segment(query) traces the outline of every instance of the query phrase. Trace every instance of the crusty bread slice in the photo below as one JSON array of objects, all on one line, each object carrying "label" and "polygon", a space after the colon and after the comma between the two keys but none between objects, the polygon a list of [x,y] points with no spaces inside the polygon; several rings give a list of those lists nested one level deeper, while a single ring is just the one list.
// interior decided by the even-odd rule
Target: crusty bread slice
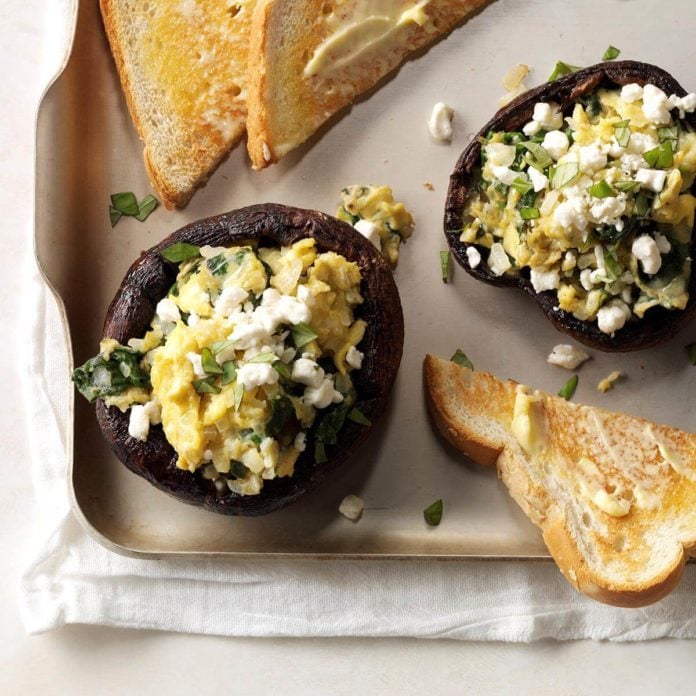
[{"label": "crusty bread slice", "polygon": [[[329,118],[396,68],[411,53],[433,42],[490,0],[392,0],[370,3],[359,0],[259,0],[253,17],[250,41],[248,101],[248,148],[254,169],[261,169],[277,161],[305,141]],[[320,54],[326,56],[323,66],[317,65]],[[360,23],[367,13],[372,15],[369,21]],[[334,38],[343,36],[342,47]]]},{"label": "crusty bread slice", "polygon": [[145,145],[144,161],[153,186],[166,208],[183,207],[244,133],[246,114],[246,75],[249,28],[255,0],[236,0],[232,3],[207,0],[100,0],[104,25],[134,124]]},{"label": "crusty bread slice", "polygon": [[487,465],[496,464],[499,475],[518,504],[543,533],[545,543],[567,580],[578,590],[599,601],[619,606],[644,606],[666,596],[678,584],[687,556],[696,551],[696,435],[629,415],[577,404],[461,367],[428,355],[423,363],[426,394],[434,421],[443,436],[475,461]]}]

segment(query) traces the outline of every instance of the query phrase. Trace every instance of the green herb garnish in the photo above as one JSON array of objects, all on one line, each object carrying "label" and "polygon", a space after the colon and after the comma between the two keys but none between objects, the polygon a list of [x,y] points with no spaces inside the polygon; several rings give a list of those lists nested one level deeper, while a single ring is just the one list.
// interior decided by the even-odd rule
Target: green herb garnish
[{"label": "green herb garnish", "polygon": [[559,389],[558,396],[559,396],[566,400],[570,400],[575,392],[579,380],[578,375],[574,375],[574,376],[570,378],[560,390]]},{"label": "green herb garnish", "polygon": [[270,437],[275,437],[280,434],[290,418],[295,413],[294,408],[289,398],[283,394],[272,398],[270,405],[271,415],[265,426],[265,434]]},{"label": "green herb garnish", "polygon": [[139,209],[138,214],[134,216],[138,221],[142,222],[146,220],[149,216],[159,205],[159,201],[151,194],[145,197],[144,199],[139,202]]},{"label": "green herb garnish", "polygon": [[633,215],[639,217],[646,217],[650,209],[650,202],[647,196],[643,193],[639,193],[635,198],[634,202],[633,211]]},{"label": "green herb garnish", "polygon": [[688,358],[692,365],[696,366],[696,342],[689,344],[685,347],[687,354]]},{"label": "green herb garnish", "polygon": [[235,479],[243,479],[247,476],[249,469],[245,465],[238,461],[233,461],[231,467],[231,473]]},{"label": "green herb garnish", "polygon": [[581,69],[581,67],[568,64],[562,61],[557,61],[553,71],[549,77],[547,81],[550,82],[554,81],[560,77],[570,74],[577,71]]},{"label": "green herb garnish", "polygon": [[315,458],[315,463],[319,464],[327,462],[328,458],[326,454],[324,443],[318,440],[315,444],[315,453],[314,460]]},{"label": "green herb garnish", "polygon": [[90,359],[72,372],[72,380],[81,394],[91,403],[97,399],[123,392],[130,386],[150,388],[150,377],[139,365],[141,355],[127,348],[117,348],[111,351],[108,361],[100,354]]},{"label": "green herb garnish", "polygon": [[336,444],[339,432],[343,426],[348,413],[348,407],[344,402],[331,408],[323,416],[315,431],[315,438],[325,444]]},{"label": "green herb garnish", "polygon": [[214,394],[218,394],[221,392],[221,388],[214,384],[216,377],[212,376],[207,378],[194,380],[193,385],[196,391],[200,394],[210,393]]},{"label": "green herb garnish", "polygon": [[222,368],[223,372],[220,384],[224,386],[231,383],[236,379],[237,369],[236,364],[232,361],[228,361],[222,364]]},{"label": "green herb garnish", "polygon": [[658,137],[660,144],[669,140],[672,144],[673,150],[676,149],[678,141],[679,135],[679,129],[677,125],[672,127],[661,127],[657,129]]},{"label": "green herb garnish", "polygon": [[627,147],[629,143],[632,131],[629,126],[630,124],[630,118],[613,124],[615,138],[618,144],[622,147]]},{"label": "green herb garnish", "polygon": [[527,194],[527,193],[533,189],[533,184],[528,180],[521,177],[518,177],[512,182],[511,187],[523,195]]},{"label": "green herb garnish", "polygon": [[425,509],[423,511],[424,518],[427,524],[431,526],[438,526],[441,522],[443,511],[443,503],[442,499],[438,499],[431,504]]},{"label": "green herb garnish", "polygon": [[520,215],[523,220],[529,220],[536,219],[540,217],[540,212],[538,208],[534,207],[528,207],[520,209]]},{"label": "green herb garnish", "polygon": [[196,257],[200,255],[200,248],[195,245],[180,241],[173,244],[161,251],[160,254],[164,259],[173,263],[180,263]]},{"label": "green herb garnish", "polygon": [[461,349],[457,349],[453,356],[451,357],[451,361],[460,366],[473,370],[474,368],[473,364],[467,356]]},{"label": "green herb garnish", "polygon": [[372,425],[371,421],[357,408],[353,407],[347,416],[348,419],[358,424],[366,426],[370,426]]},{"label": "green herb garnish", "polygon": [[300,348],[314,340],[319,336],[310,326],[303,322],[301,323],[294,325],[291,329],[292,338],[296,348]]},{"label": "green herb garnish", "polygon": [[621,52],[620,49],[610,45],[603,54],[602,61],[613,60],[619,56]]},{"label": "green herb garnish", "polygon": [[250,363],[271,363],[279,360],[278,356],[272,352],[265,352],[257,355],[253,357],[246,362]]},{"label": "green herb garnish", "polygon": [[211,348],[212,352],[216,355],[224,350],[229,347],[233,346],[237,341],[226,339],[228,340],[223,340],[215,342],[211,344]]},{"label": "green herb garnish", "polygon": [[131,192],[122,192],[111,195],[111,203],[113,208],[124,216],[136,216],[139,212],[139,207],[136,196]]},{"label": "green herb garnish", "polygon": [[109,209],[111,227],[113,228],[118,222],[122,218],[122,213],[120,212],[112,206],[110,206]]},{"label": "green herb garnish", "polygon": [[579,174],[579,164],[576,162],[566,162],[568,163],[561,164],[552,169],[549,179],[553,189],[559,189],[571,183]]},{"label": "green herb garnish", "polygon": [[291,379],[291,374],[289,369],[287,365],[280,360],[274,362],[273,366],[280,376],[286,379]]},{"label": "green herb garnish", "polygon": [[242,384],[236,383],[233,389],[234,401],[234,407],[235,411],[238,411],[241,405],[243,399],[244,393],[244,388]]},{"label": "green herb garnish", "polygon": [[615,182],[614,187],[619,191],[623,192],[627,192],[637,190],[640,188],[640,182],[631,180],[627,180],[623,181]]},{"label": "green herb garnish", "polygon": [[210,348],[205,347],[201,351],[201,364],[204,371],[210,375],[219,375],[223,374],[223,369],[217,362]]},{"label": "green herb garnish", "polygon": [[666,140],[655,148],[644,153],[643,156],[645,160],[651,168],[665,169],[671,167],[673,164],[673,157],[672,140]]},{"label": "green herb garnish", "polygon": [[596,198],[603,198],[612,197],[616,195],[615,191],[611,187],[606,180],[602,180],[590,186],[587,190],[590,195]]},{"label": "green herb garnish", "polygon": [[604,254],[604,259],[608,277],[612,282],[618,279],[623,274],[623,268],[619,262],[613,250],[609,249],[605,249]]},{"label": "green herb garnish", "polygon": [[448,283],[449,276],[451,263],[451,251],[440,251],[440,258],[441,272],[442,280],[445,284]]},{"label": "green herb garnish", "polygon": [[538,143],[532,142],[521,142],[522,146],[530,152],[533,158],[533,164],[542,171],[553,163],[553,160],[547,151]]},{"label": "green herb garnish", "polygon": [[223,276],[227,274],[228,270],[228,264],[224,254],[219,254],[206,260],[206,265],[213,275]]}]

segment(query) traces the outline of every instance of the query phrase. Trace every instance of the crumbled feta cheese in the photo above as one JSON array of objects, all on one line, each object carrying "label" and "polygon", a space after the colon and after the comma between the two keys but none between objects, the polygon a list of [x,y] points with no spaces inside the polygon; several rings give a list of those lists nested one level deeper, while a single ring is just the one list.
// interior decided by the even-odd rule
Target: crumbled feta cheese
[{"label": "crumbled feta cheese", "polygon": [[592,221],[598,224],[605,224],[616,225],[620,222],[618,219],[625,211],[626,205],[625,200],[625,196],[617,197],[608,197],[600,199],[593,199],[593,202],[589,210]]},{"label": "crumbled feta cheese", "polygon": [[156,307],[156,313],[162,322],[178,322],[181,318],[180,311],[178,307],[171,298],[165,297],[159,301]]},{"label": "crumbled feta cheese", "polygon": [[314,360],[304,358],[300,358],[293,364],[291,376],[293,381],[312,387],[319,387],[324,378],[325,372]]},{"label": "crumbled feta cheese", "polygon": [[146,441],[148,437],[150,425],[150,421],[143,405],[133,405],[130,410],[128,430],[128,434],[132,437],[141,441]]},{"label": "crumbled feta cheese", "polygon": [[613,158],[618,159],[626,152],[626,148],[618,143],[615,136],[612,137],[607,147],[607,154]]},{"label": "crumbled feta cheese", "polygon": [[344,498],[339,507],[339,511],[343,516],[352,521],[357,521],[360,517],[364,508],[364,503],[362,499],[354,495],[349,495]]},{"label": "crumbled feta cheese", "polygon": [[305,451],[306,447],[306,434],[303,430],[297,433],[293,443],[294,448],[300,452]]},{"label": "crumbled feta cheese", "polygon": [[623,327],[631,315],[631,310],[622,300],[614,299],[599,309],[597,315],[598,328],[604,333],[612,335]]},{"label": "crumbled feta cheese", "polygon": [[646,233],[636,238],[633,242],[631,249],[632,253],[641,263],[644,272],[649,275],[653,275],[658,272],[662,264],[662,261],[659,248],[655,240]]},{"label": "crumbled feta cheese", "polygon": [[593,272],[590,268],[586,268],[581,271],[580,276],[580,282],[583,288],[587,291],[591,291],[594,287],[593,277],[592,276]]},{"label": "crumbled feta cheese", "polygon": [[245,392],[259,386],[267,384],[274,384],[278,382],[279,374],[270,363],[246,363],[237,369],[237,382],[243,385]]},{"label": "crumbled feta cheese", "polygon": [[200,321],[200,317],[197,313],[193,312],[192,311],[189,315],[187,322],[187,326],[192,327],[194,327],[198,325]]},{"label": "crumbled feta cheese", "polygon": [[357,350],[355,346],[351,346],[348,350],[345,358],[347,364],[351,367],[355,369],[359,369],[361,368],[364,355],[361,351]]},{"label": "crumbled feta cheese", "polygon": [[549,290],[558,289],[560,280],[559,273],[554,270],[546,270],[538,268],[532,268],[530,272],[530,279],[534,289],[537,293]]},{"label": "crumbled feta cheese", "polygon": [[511,263],[501,243],[497,242],[491,246],[487,263],[490,269],[494,275],[499,276],[503,275],[508,270],[511,268]]},{"label": "crumbled feta cheese", "polygon": [[227,317],[235,311],[239,306],[243,302],[248,298],[248,292],[238,286],[224,287],[215,303],[214,308],[215,312],[223,317]]},{"label": "crumbled feta cheese", "polygon": [[684,119],[687,113],[692,113],[696,108],[696,93],[691,93],[681,98],[676,95],[671,95],[668,100],[669,106],[672,110],[674,108],[678,109],[680,118]]},{"label": "crumbled feta cheese", "polygon": [[470,268],[474,269],[480,264],[481,260],[481,256],[478,250],[474,246],[469,246],[466,250],[467,257],[469,264]]},{"label": "crumbled feta cheese", "polygon": [[607,166],[607,155],[602,146],[596,142],[586,146],[582,146],[578,148],[578,153],[580,170],[586,173],[593,174],[597,171]]},{"label": "crumbled feta cheese", "polygon": [[509,186],[519,177],[521,177],[521,173],[504,166],[492,166],[491,169],[493,176],[502,183]]},{"label": "crumbled feta cheese", "polygon": [[542,146],[555,161],[559,160],[563,155],[567,153],[570,143],[567,135],[563,132],[559,130],[555,130],[546,133],[542,142]]},{"label": "crumbled feta cheese", "polygon": [[643,94],[643,87],[636,83],[630,83],[622,87],[620,95],[622,100],[628,103],[632,103],[642,98]]},{"label": "crumbled feta cheese", "polygon": [[339,403],[343,401],[343,395],[334,389],[333,381],[329,378],[324,378],[319,387],[307,387],[304,392],[303,398],[303,402],[308,405],[313,406],[318,409],[323,409],[333,403]]},{"label": "crumbled feta cheese", "polygon": [[661,254],[666,254],[670,252],[672,246],[668,239],[663,235],[659,233],[655,233],[655,241],[658,248]]},{"label": "crumbled feta cheese", "polygon": [[442,141],[450,141],[452,138],[452,127],[451,123],[454,115],[454,111],[451,107],[441,102],[437,102],[434,106],[427,125],[429,133],[434,139]]},{"label": "crumbled feta cheese", "polygon": [[516,155],[516,149],[514,145],[506,145],[502,143],[489,143],[485,148],[486,157],[488,162],[493,166],[509,167],[514,162]]},{"label": "crumbled feta cheese", "polygon": [[635,173],[635,180],[641,183],[646,188],[658,193],[663,190],[667,174],[666,170],[641,169]]},{"label": "crumbled feta cheese", "polygon": [[562,193],[558,190],[550,190],[543,198],[543,200],[539,209],[541,215],[545,216],[550,214],[560,199]]},{"label": "crumbled feta cheese", "polygon": [[532,184],[534,192],[538,192],[543,190],[547,188],[549,181],[548,177],[534,167],[530,166],[527,171]]},{"label": "crumbled feta cheese", "polygon": [[540,102],[534,105],[533,116],[533,120],[537,122],[546,130],[555,130],[560,128],[563,123],[563,117],[558,105],[554,103]]},{"label": "crumbled feta cheese", "polygon": [[525,135],[529,137],[532,137],[538,134],[542,127],[540,123],[534,120],[532,120],[525,125],[522,130]]},{"label": "crumbled feta cheese", "polygon": [[644,169],[648,167],[647,163],[641,154],[627,153],[620,157],[620,165],[621,169],[625,174],[630,175],[637,170]]},{"label": "crumbled feta cheese", "polygon": [[281,362],[288,364],[295,358],[296,354],[296,350],[291,347],[287,347],[289,348],[285,348],[280,356]]},{"label": "crumbled feta cheese", "polygon": [[622,288],[621,294],[621,298],[625,303],[630,304],[632,301],[632,288],[629,286]]},{"label": "crumbled feta cheese", "polygon": [[580,349],[568,344],[560,344],[555,346],[547,359],[548,363],[571,370],[575,369],[590,358],[589,354]]},{"label": "crumbled feta cheese", "polygon": [[562,271],[568,271],[574,268],[577,264],[577,260],[576,256],[574,252],[569,250],[570,251],[566,251],[562,265]]},{"label": "crumbled feta cheese", "polygon": [[646,84],[643,89],[643,104],[642,109],[646,119],[656,124],[664,125],[669,123],[671,119],[670,112],[670,105],[667,96],[664,91],[650,84]]},{"label": "crumbled feta cheese", "polygon": [[374,245],[377,249],[381,249],[381,239],[378,226],[369,220],[365,219],[360,219],[355,223],[354,228],[364,237]]},{"label": "crumbled feta cheese", "polygon": [[630,153],[635,154],[642,154],[658,146],[658,142],[652,135],[636,132],[631,134],[626,150]]},{"label": "crumbled feta cheese", "polygon": [[313,304],[314,300],[314,296],[310,289],[305,285],[299,285],[296,291],[296,295],[298,300],[309,306]]},{"label": "crumbled feta cheese", "polygon": [[190,352],[185,355],[193,367],[194,373],[198,378],[203,378],[207,376],[202,366],[201,359],[201,355],[194,352]]},{"label": "crumbled feta cheese", "polygon": [[557,205],[553,212],[553,219],[562,229],[569,229],[574,227],[581,231],[585,230],[588,224],[587,210],[584,197],[578,196],[574,196]]}]

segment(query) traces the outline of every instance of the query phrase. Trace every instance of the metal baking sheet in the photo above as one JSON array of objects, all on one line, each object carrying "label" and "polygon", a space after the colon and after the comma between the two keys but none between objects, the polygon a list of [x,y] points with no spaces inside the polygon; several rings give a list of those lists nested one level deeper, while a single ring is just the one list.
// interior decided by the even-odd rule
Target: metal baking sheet
[{"label": "metal baking sheet", "polygon": [[[77,364],[95,353],[106,308],[128,266],[139,253],[188,221],[258,202],[278,202],[335,212],[340,188],[353,183],[388,183],[413,212],[417,222],[416,234],[403,250],[396,276],[405,312],[406,338],[403,362],[387,414],[343,474],[285,510],[257,519],[226,518],[179,503],[127,471],[116,459],[100,436],[92,407],[76,398],[70,478],[75,512],[90,533],[112,549],[129,555],[162,556],[169,554],[364,557],[477,557],[530,559],[548,557],[538,531],[516,507],[493,471],[481,469],[442,444],[430,428],[422,396],[421,363],[426,352],[448,357],[460,346],[479,368],[554,392],[571,374],[544,362],[552,346],[564,341],[523,293],[484,286],[456,268],[450,285],[441,282],[438,253],[443,247],[442,214],[449,172],[474,131],[496,110],[504,74],[518,62],[531,66],[530,85],[545,80],[557,58],[582,66],[597,61],[610,43],[622,48],[622,56],[660,64],[694,90],[692,36],[696,25],[690,0],[575,0],[495,0],[485,10],[400,70],[278,165],[260,173],[251,171],[243,145],[237,148],[183,212],[156,211],[144,224],[125,218],[112,231],[108,216],[109,193],[129,189],[143,196],[150,191],[142,163],[142,147],[131,124],[101,26],[96,2],[82,2],[71,59],[40,107],[37,137],[36,251],[42,269],[64,305],[67,335]],[[662,347],[632,355],[595,355],[581,370],[576,400],[622,410],[689,429],[693,427],[696,372],[685,359],[684,346],[696,336],[690,328]],[[425,125],[433,103],[445,101],[456,110],[454,141],[447,146],[430,141]],[[338,515],[338,504],[347,493],[360,494],[367,506],[357,525]],[[438,497],[444,499],[445,515],[438,529],[426,526],[421,510]],[[616,368],[627,378],[606,396],[596,392],[597,381]]]}]

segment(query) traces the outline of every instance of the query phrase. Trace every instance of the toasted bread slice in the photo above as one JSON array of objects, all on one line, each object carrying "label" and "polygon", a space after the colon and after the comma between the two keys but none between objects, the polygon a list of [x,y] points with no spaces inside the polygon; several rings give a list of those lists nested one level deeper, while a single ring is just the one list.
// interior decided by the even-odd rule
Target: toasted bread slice
[{"label": "toasted bread slice", "polygon": [[679,581],[687,555],[696,551],[696,435],[629,415],[576,404],[462,367],[428,355],[423,363],[426,392],[433,420],[444,437],[479,464],[496,464],[500,476],[518,504],[543,533],[545,543],[567,580],[578,590],[601,602],[627,607],[648,605],[667,595]]},{"label": "toasted bread slice", "polygon": [[133,122],[145,145],[144,161],[154,189],[168,208],[185,206],[197,188],[202,185],[244,132],[246,115],[246,75],[249,27],[255,0],[237,0],[233,3],[204,0],[100,0],[104,24]]},{"label": "toasted bread slice", "polygon": [[250,41],[248,108],[248,149],[254,168],[261,169],[278,160],[305,141],[329,118],[397,67],[408,55],[433,42],[490,0],[385,0],[368,4],[360,0],[260,0],[253,17]]}]

